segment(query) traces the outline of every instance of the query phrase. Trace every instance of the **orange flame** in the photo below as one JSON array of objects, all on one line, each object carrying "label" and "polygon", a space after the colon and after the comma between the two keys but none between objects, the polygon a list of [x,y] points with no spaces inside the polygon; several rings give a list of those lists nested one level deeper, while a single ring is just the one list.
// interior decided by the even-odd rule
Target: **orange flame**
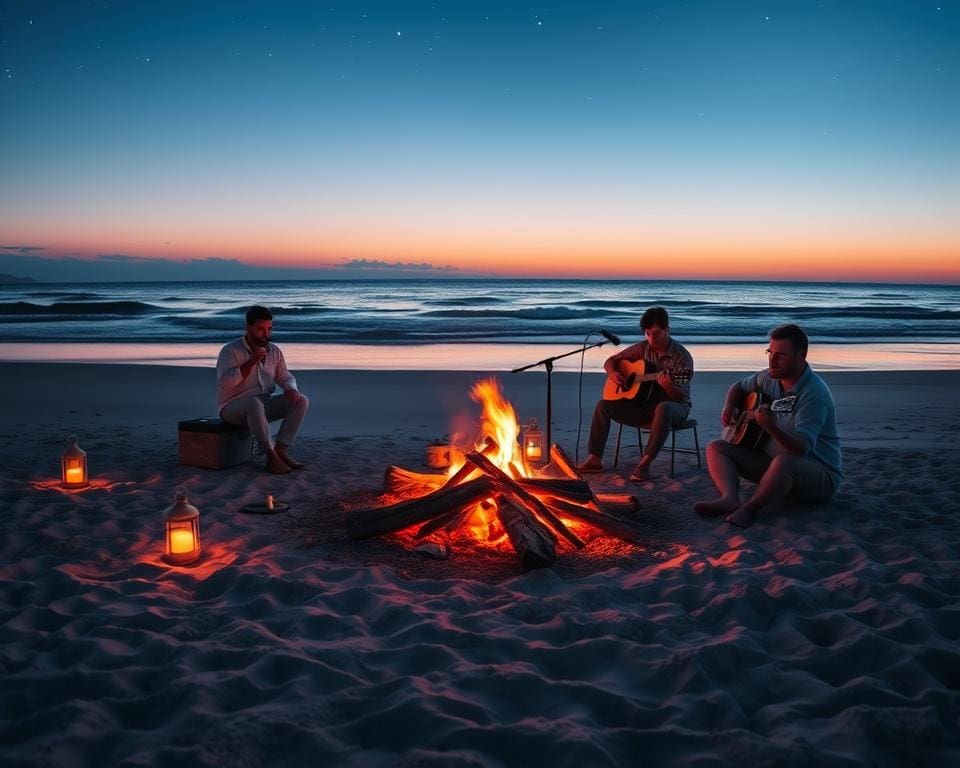
[{"label": "orange flame", "polygon": [[488,457],[498,467],[512,477],[526,477],[530,475],[526,469],[518,441],[520,426],[512,404],[504,397],[499,380],[493,377],[478,381],[471,390],[470,397],[482,407],[480,431],[475,440],[475,448],[481,451],[487,438],[492,438],[498,446],[498,451]]},{"label": "orange flame", "polygon": [[[494,376],[477,382],[470,391],[470,398],[480,404],[482,409],[479,432],[475,438],[473,447],[479,451],[486,445],[487,438],[494,440],[499,449],[487,458],[508,475],[514,478],[531,476],[524,461],[518,440],[520,426],[513,406],[503,395],[500,382]],[[496,513],[496,506],[491,498],[486,504],[478,504],[468,519],[465,528],[475,540],[492,544],[505,543],[505,535]],[[453,454],[449,473],[450,477],[456,473],[465,462],[458,454]]]}]

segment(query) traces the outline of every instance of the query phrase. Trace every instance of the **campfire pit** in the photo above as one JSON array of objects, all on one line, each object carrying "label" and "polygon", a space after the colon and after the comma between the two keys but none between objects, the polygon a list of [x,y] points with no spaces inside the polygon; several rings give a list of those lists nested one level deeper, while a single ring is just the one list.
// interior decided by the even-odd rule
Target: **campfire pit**
[{"label": "campfire pit", "polygon": [[484,407],[480,432],[473,451],[466,451],[461,465],[452,465],[447,474],[419,473],[391,465],[384,475],[384,494],[399,501],[354,512],[347,519],[348,535],[357,539],[409,531],[415,540],[467,531],[478,545],[512,548],[527,568],[547,567],[556,560],[557,546],[564,542],[573,549],[581,549],[591,526],[630,543],[641,543],[640,528],[626,516],[640,507],[635,496],[595,494],[559,445],[553,444],[549,451],[550,462],[542,469],[535,469],[526,462],[517,440],[519,426],[513,407],[503,397],[498,381],[492,378],[475,384],[470,396]]}]

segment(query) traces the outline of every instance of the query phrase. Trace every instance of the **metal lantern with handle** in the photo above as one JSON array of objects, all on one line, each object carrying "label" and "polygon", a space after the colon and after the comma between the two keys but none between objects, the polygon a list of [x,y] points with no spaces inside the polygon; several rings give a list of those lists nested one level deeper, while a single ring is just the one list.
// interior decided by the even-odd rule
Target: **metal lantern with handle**
[{"label": "metal lantern with handle", "polygon": [[522,434],[523,448],[524,457],[526,461],[534,463],[542,461],[544,453],[543,448],[543,433],[538,427],[536,419],[531,419],[528,425]]},{"label": "metal lantern with handle", "polygon": [[88,482],[87,454],[77,445],[77,435],[69,435],[68,444],[61,456],[62,474],[62,483],[64,487],[71,488],[86,486]]},{"label": "metal lantern with handle", "polygon": [[192,563],[199,558],[201,551],[199,524],[199,510],[188,502],[186,487],[176,487],[174,504],[165,511],[165,560],[171,564],[180,565]]}]

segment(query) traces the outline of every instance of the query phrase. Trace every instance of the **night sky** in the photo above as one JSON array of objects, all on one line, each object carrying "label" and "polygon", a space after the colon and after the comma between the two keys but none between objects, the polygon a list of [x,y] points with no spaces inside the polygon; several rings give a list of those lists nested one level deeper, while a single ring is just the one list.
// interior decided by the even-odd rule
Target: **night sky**
[{"label": "night sky", "polygon": [[106,254],[181,260],[212,257],[291,267],[340,265],[361,259],[431,264],[504,275],[714,277],[736,276],[960,282],[960,9],[956,2],[721,2],[417,3],[396,1],[376,3],[3,2],[0,28],[0,252],[22,259]]}]

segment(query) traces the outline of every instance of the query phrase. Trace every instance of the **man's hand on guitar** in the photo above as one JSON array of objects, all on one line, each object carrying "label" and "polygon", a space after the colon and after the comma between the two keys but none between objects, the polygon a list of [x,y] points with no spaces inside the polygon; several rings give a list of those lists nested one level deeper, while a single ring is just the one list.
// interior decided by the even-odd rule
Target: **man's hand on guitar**
[{"label": "man's hand on guitar", "polygon": [[721,412],[720,419],[721,425],[724,427],[729,427],[736,421],[739,415],[739,411],[735,406],[725,405]]},{"label": "man's hand on guitar", "polygon": [[657,377],[656,381],[665,391],[670,392],[672,388],[672,381],[669,373],[665,371],[660,371]]},{"label": "man's hand on guitar", "polygon": [[618,370],[608,375],[610,378],[619,389],[624,389],[626,385],[626,378]]},{"label": "man's hand on guitar", "polygon": [[772,413],[769,405],[765,404],[759,407],[755,412],[754,420],[763,430],[769,432],[771,427],[775,424],[775,419]]}]

